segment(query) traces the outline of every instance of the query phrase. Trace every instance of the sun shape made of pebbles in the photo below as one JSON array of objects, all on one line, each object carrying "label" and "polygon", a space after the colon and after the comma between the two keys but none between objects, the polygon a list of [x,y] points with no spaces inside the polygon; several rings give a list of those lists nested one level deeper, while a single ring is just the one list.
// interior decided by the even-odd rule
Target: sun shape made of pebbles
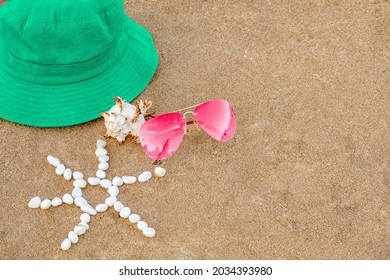
[{"label": "sun shape made of pebbles", "polygon": [[[71,193],[63,194],[62,198],[58,197],[43,200],[38,196],[33,197],[27,205],[33,209],[40,208],[44,210],[65,204],[78,206],[83,213],[80,216],[80,223],[73,228],[61,244],[61,249],[66,250],[70,249],[72,245],[78,243],[80,236],[85,234],[89,228],[89,224],[91,217],[104,212],[110,207],[114,207],[115,211],[118,212],[120,217],[128,219],[130,223],[135,224],[140,231],[147,237],[154,237],[156,233],[155,229],[149,226],[138,214],[132,212],[130,208],[117,199],[121,188],[124,184],[131,185],[137,182],[144,183],[152,178],[152,173],[149,171],[142,172],[139,176],[116,176],[111,180],[106,178],[106,171],[109,167],[108,163],[109,159],[108,153],[106,149],[106,141],[98,139],[95,154],[99,161],[98,169],[96,173],[96,177],[89,177],[86,181],[83,173],[79,171],[73,171],[65,166],[58,158],[50,155],[47,158],[48,162],[55,167],[56,174],[63,176],[65,180],[71,181],[73,178],[73,189]],[[83,196],[83,190],[87,185],[94,186],[99,186],[107,190],[108,196],[103,203],[100,203],[93,208]],[[166,172],[164,168],[157,166],[154,171],[155,176],[160,177],[165,176]]]}]

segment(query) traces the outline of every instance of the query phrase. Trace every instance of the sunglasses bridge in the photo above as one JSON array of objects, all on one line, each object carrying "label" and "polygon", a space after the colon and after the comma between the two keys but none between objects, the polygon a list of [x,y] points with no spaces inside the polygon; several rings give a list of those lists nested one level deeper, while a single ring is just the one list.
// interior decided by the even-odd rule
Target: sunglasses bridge
[{"label": "sunglasses bridge", "polygon": [[[198,123],[197,123],[195,119],[194,120],[186,121],[186,126],[191,125],[194,125],[195,126],[197,130],[201,130],[201,128]],[[183,113],[181,114],[183,114],[183,118],[187,119],[186,118],[186,115],[189,114],[190,114],[194,117],[196,114],[192,111],[187,111]],[[186,127],[185,134],[189,133],[189,129]],[[192,106],[190,107],[184,109],[186,109],[198,106],[199,105],[194,105],[196,106]]]}]

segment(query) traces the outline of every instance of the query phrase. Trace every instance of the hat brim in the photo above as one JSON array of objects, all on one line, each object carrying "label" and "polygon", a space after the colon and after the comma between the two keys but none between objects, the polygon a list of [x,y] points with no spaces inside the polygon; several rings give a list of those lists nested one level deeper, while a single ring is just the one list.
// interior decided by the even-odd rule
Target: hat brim
[{"label": "hat brim", "polygon": [[125,31],[128,35],[127,47],[123,54],[109,69],[97,76],[81,82],[64,85],[40,85],[27,82],[12,76],[0,68],[0,117],[9,121],[30,126],[45,127],[57,127],[77,125],[99,118],[99,114],[110,109],[114,104],[113,96],[119,96],[130,102],[138,96],[150,82],[158,66],[158,55],[154,45],[152,37],[149,32],[126,16],[125,17]]}]

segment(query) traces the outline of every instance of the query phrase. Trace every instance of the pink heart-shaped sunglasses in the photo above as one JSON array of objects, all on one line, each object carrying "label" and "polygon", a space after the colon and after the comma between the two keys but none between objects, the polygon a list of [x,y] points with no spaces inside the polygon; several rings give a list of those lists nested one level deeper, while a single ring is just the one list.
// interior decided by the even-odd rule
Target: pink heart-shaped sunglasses
[{"label": "pink heart-shaped sunglasses", "polygon": [[[234,135],[236,131],[236,119],[232,105],[227,100],[217,99],[189,107],[176,111],[157,116],[148,120],[141,126],[139,134],[140,141],[144,151],[149,157],[156,161],[160,161],[168,158],[176,152],[182,142],[186,129],[186,125],[193,122],[187,122],[185,116],[189,113],[193,114],[195,122],[207,133],[216,140],[223,142],[230,140]],[[188,111],[184,113],[179,112],[190,108],[194,108],[193,111]]]}]

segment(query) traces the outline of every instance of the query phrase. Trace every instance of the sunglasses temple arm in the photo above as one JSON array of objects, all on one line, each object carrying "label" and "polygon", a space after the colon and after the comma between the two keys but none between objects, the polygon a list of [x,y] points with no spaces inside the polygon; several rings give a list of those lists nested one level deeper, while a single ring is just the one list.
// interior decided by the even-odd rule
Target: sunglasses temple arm
[{"label": "sunglasses temple arm", "polygon": [[188,107],[179,109],[174,112],[179,112],[189,109],[194,108],[202,104],[202,103],[194,105]]}]

